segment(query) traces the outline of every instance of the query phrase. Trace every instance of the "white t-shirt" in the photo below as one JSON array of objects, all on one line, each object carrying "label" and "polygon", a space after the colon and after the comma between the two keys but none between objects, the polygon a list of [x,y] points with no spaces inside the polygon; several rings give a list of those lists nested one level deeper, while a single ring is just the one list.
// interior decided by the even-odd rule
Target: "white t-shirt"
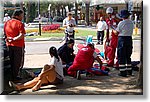
[{"label": "white t-shirt", "polygon": [[120,21],[116,29],[117,32],[118,30],[119,34],[118,36],[132,36],[134,27],[134,25],[132,21],[128,19],[125,20],[121,21]]},{"label": "white t-shirt", "polygon": [[5,22],[11,19],[8,15],[7,17],[4,17],[3,22]]},{"label": "white t-shirt", "polygon": [[[70,24],[75,25],[76,25],[76,22],[74,18],[73,17],[70,21],[67,16],[63,21],[63,27],[65,25],[72,25]],[[66,30],[69,32],[72,32],[74,29],[74,27],[71,27],[67,26]]]},{"label": "white t-shirt", "polygon": [[98,29],[96,30],[99,31],[103,31],[107,29],[108,29],[108,27],[105,21],[99,21],[97,24]]},{"label": "white t-shirt", "polygon": [[[54,65],[55,66],[55,70],[57,74],[56,77],[60,79],[63,79],[64,77],[63,72],[63,68],[62,63],[60,57],[58,62],[58,59],[53,56],[50,61],[50,65]],[[60,76],[61,76],[61,77],[60,78]]]}]

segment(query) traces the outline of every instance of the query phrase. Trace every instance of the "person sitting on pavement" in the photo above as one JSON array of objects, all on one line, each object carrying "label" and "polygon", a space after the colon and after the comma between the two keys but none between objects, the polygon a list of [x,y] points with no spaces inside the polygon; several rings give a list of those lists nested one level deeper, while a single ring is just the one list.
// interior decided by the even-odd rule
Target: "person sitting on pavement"
[{"label": "person sitting on pavement", "polygon": [[63,82],[63,78],[64,78],[63,74],[63,70],[62,63],[57,53],[57,49],[55,47],[51,47],[49,50],[50,55],[51,57],[51,61],[49,65],[47,63],[44,67],[41,72],[38,76],[39,77],[34,78],[34,79],[23,84],[19,84],[19,85],[16,84],[11,81],[10,80],[10,85],[16,89],[17,90],[32,88],[32,91],[36,91],[42,86],[40,85],[55,84],[62,84]]},{"label": "person sitting on pavement", "polygon": [[[73,47],[75,42],[74,43],[74,39],[69,39],[67,42],[58,49],[58,54],[60,57],[62,61],[63,65],[65,65],[65,69],[66,67],[67,69],[71,66],[69,65],[72,65],[72,63],[75,57],[74,51]],[[65,71],[64,74],[67,74],[65,70],[63,71]]]},{"label": "person sitting on pavement", "polygon": [[73,63],[68,69],[68,73],[70,76],[77,77],[77,71],[80,70],[87,70],[93,67],[94,60],[96,59],[100,65],[100,69],[102,66],[102,62],[99,57],[98,57],[96,52],[94,51],[95,47],[94,49],[94,44],[90,43],[88,43],[87,46],[84,47],[79,50],[75,58]]}]

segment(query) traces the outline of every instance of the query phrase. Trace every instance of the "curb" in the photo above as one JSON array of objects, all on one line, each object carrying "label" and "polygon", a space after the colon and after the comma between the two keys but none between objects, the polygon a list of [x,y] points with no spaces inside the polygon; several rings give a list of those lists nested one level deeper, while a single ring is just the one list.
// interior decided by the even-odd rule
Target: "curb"
[{"label": "curb", "polygon": [[[63,38],[58,37],[60,38],[56,37],[51,37],[49,38],[26,38],[25,41],[28,42],[41,41],[62,41]],[[74,40],[85,40],[87,38],[85,37],[78,37]],[[141,40],[141,37],[140,36],[137,36],[133,37],[133,40]],[[97,40],[96,36],[95,38],[94,36],[93,40]]]}]

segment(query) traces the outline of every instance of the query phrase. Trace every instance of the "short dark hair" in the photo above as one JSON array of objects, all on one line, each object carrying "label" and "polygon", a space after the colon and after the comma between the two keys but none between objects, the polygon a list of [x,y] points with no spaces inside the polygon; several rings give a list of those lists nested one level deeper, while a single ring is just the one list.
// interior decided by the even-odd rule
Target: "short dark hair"
[{"label": "short dark hair", "polygon": [[71,13],[73,12],[68,12],[67,14],[68,16],[73,14]]},{"label": "short dark hair", "polygon": [[88,43],[87,46],[92,47],[90,48],[95,49],[94,44],[95,43]]},{"label": "short dark hair", "polygon": [[67,40],[69,41],[65,42],[68,44],[75,43],[74,39],[71,38]]},{"label": "short dark hair", "polygon": [[128,16],[122,18],[127,19],[130,17]]},{"label": "short dark hair", "polygon": [[20,16],[23,12],[24,14],[24,11],[20,9],[16,9],[13,13],[12,17]]}]

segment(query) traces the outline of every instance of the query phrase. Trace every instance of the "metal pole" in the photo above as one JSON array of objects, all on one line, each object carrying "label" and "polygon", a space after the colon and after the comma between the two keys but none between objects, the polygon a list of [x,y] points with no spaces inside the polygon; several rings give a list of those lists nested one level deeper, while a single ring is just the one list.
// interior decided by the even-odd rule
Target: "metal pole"
[{"label": "metal pole", "polygon": [[49,4],[48,9],[49,13],[48,17],[49,15],[48,19],[49,23],[50,21],[52,25],[51,14],[51,4]]},{"label": "metal pole", "polygon": [[50,16],[50,11],[49,9],[49,14],[48,21],[51,22],[51,17],[50,19],[51,15]]},{"label": "metal pole", "polygon": [[39,22],[39,34],[41,37],[41,22],[40,9],[40,0],[38,2],[38,10]]}]

